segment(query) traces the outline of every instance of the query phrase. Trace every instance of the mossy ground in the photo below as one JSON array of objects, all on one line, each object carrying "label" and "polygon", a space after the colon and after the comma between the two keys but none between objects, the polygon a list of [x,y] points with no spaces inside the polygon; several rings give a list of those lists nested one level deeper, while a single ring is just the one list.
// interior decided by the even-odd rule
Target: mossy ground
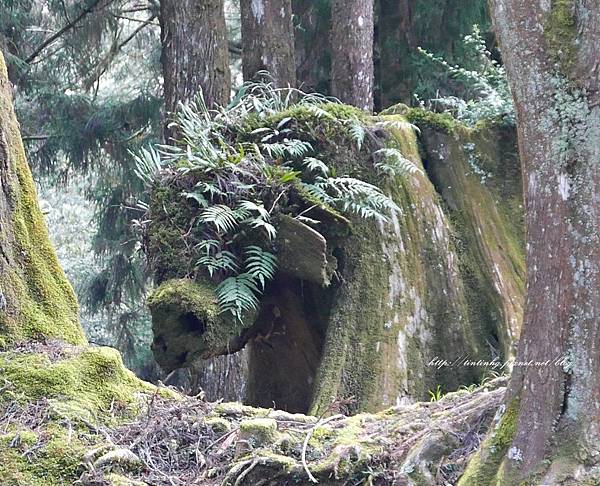
[{"label": "mossy ground", "polygon": [[89,450],[106,443],[106,437],[101,431],[108,427],[114,427],[137,416],[140,411],[140,397],[154,393],[153,387],[138,380],[123,364],[117,351],[107,348],[77,347],[54,342],[47,345],[32,343],[14,350],[0,352],[0,369],[5,385],[0,393],[0,420],[3,426],[0,435],[0,484],[10,486],[49,486],[71,484],[78,480],[84,470],[84,456]]}]

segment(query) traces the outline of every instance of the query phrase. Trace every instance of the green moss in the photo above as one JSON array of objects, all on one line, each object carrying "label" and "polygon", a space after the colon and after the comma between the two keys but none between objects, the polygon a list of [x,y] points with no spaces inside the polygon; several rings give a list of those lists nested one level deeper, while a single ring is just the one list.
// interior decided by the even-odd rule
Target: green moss
[{"label": "green moss", "polygon": [[575,4],[574,0],[552,0],[552,7],[545,24],[544,34],[553,58],[560,63],[566,72],[568,73],[576,57],[576,47],[577,25],[575,14]]},{"label": "green moss", "polygon": [[218,433],[225,433],[229,432],[231,428],[231,424],[226,420],[220,417],[212,417],[205,419],[204,424],[210,427],[213,432]]},{"label": "green moss", "polygon": [[213,321],[217,318],[218,312],[218,307],[215,294],[210,285],[203,285],[189,279],[179,279],[166,282],[153,291],[148,300],[150,308],[162,306],[181,308],[188,312],[192,312],[200,319],[208,321]]},{"label": "green moss", "polygon": [[489,432],[487,437],[478,450],[472,457],[464,473],[459,480],[458,486],[492,486],[509,484],[499,476],[502,462],[516,432],[519,409],[519,402],[516,398],[509,405],[495,428]]},{"label": "green moss", "polygon": [[110,348],[86,348],[74,356],[52,363],[45,354],[29,354],[5,353],[0,354],[0,369],[3,375],[12,385],[10,394],[18,399],[35,400],[44,398],[51,399],[59,399],[62,406],[57,409],[72,418],[93,416],[116,405],[134,410],[136,403],[135,392],[150,391],[152,387],[138,380],[133,373],[125,368],[118,352]]},{"label": "green moss", "polygon": [[116,473],[109,473],[104,476],[104,479],[109,482],[110,486],[147,486],[147,483],[131,479]]},{"label": "green moss", "polygon": [[[183,195],[183,191],[193,191],[193,185],[191,181],[177,180],[166,180],[155,185],[152,190],[149,204],[151,223],[148,228],[147,241],[147,252],[156,282],[161,283],[169,279],[182,278],[189,274],[198,258],[193,249],[202,239],[198,226],[194,224],[190,230],[190,222],[197,211],[197,204]],[[186,238],[182,238],[184,234],[188,234]]]},{"label": "green moss", "polygon": [[240,431],[244,436],[246,438],[252,438],[256,444],[275,443],[277,432],[277,423],[275,420],[267,418],[253,418],[255,419],[245,420],[240,423]]},{"label": "green moss", "polygon": [[149,296],[148,303],[152,316],[154,336],[153,351],[160,365],[170,370],[184,366],[197,357],[205,358],[224,352],[232,339],[240,335],[246,325],[250,325],[255,320],[253,315],[245,315],[244,323],[228,315],[219,314],[218,304],[213,285],[204,280],[174,279],[165,281]]},{"label": "green moss", "polygon": [[463,126],[450,115],[446,113],[438,113],[420,108],[408,108],[404,114],[405,118],[410,122],[420,127],[427,127],[439,130],[445,133],[451,133],[456,129]]},{"label": "green moss", "polygon": [[75,434],[71,434],[67,429],[55,426],[44,430],[45,437],[41,447],[36,447],[33,461],[23,453],[29,448],[24,442],[17,446],[11,444],[10,436],[0,436],[0,483],[4,486],[61,486],[67,484],[73,484],[79,477],[82,471],[81,466],[81,460],[87,449],[87,445]]}]

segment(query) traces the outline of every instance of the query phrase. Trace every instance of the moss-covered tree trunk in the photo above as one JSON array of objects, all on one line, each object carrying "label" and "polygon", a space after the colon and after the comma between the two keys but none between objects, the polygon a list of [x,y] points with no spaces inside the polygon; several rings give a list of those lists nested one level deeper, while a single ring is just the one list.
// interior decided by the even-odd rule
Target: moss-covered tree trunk
[{"label": "moss-covered tree trunk", "polygon": [[374,5],[373,0],[332,0],[331,5],[332,12],[331,43],[331,54],[332,58],[331,75],[332,94],[343,102],[357,107],[368,112],[373,112],[373,92],[374,74],[373,53],[374,31]]},{"label": "moss-covered tree trunk", "polygon": [[[378,148],[397,150],[424,170],[415,130],[399,115],[368,117],[346,105],[324,104],[334,118],[320,117],[299,104],[251,125],[250,131],[276,126],[285,118],[295,132],[312,134],[316,156],[340,173],[380,184],[400,208],[384,223],[350,216],[351,222],[322,208],[314,217],[324,223],[318,226],[322,235],[292,218],[280,220],[277,245],[278,275],[266,288],[258,314],[240,324],[218,317],[213,288],[201,277],[194,282],[197,243],[203,238],[201,224],[189,235],[187,230],[199,211],[195,202],[184,196],[197,181],[166,171],[153,189],[147,243],[150,263],[163,284],[151,299],[155,336],[154,354],[168,369],[185,365],[196,359],[236,351],[247,344],[251,351],[247,397],[248,403],[268,407],[274,405],[291,411],[324,413],[337,398],[348,402],[350,411],[374,410],[427,397],[439,384],[445,392],[479,380],[486,369],[473,364],[480,358],[509,357],[520,327],[523,289],[522,230],[520,226],[520,181],[513,132],[490,124],[471,131],[450,119],[417,110],[406,115],[419,124],[423,135],[426,171],[410,176],[398,174],[384,178],[374,167],[372,153]],[[365,148],[348,139],[344,123],[348,117],[361,116],[369,133]],[[294,195],[289,204],[314,206]],[[490,178],[482,182],[481,170]]]},{"label": "moss-covered tree trunk", "polygon": [[0,52],[0,344],[25,339],[59,338],[74,344],[85,343],[85,338],[79,325],[77,302],[73,291],[58,263],[55,253],[49,241],[45,223],[38,205],[34,184],[26,159],[17,121],[13,110],[11,88],[3,58]]},{"label": "moss-covered tree trunk", "polygon": [[267,71],[276,85],[284,87],[296,85],[296,71],[294,53],[294,38],[291,0],[244,0],[240,1],[241,15],[242,45],[242,57],[243,75],[245,80],[255,80],[259,71]]},{"label": "moss-covered tree trunk", "polygon": [[538,362],[542,365],[517,367],[513,373],[506,400],[505,438],[502,448],[493,447],[494,433],[487,441],[465,475],[463,484],[573,484],[595,484],[600,456],[600,252],[600,170],[600,84],[598,75],[600,32],[600,1],[579,2],[568,0],[533,3],[512,0],[492,1],[494,19],[517,109],[520,145],[524,176],[527,234],[527,296],[523,332],[517,360]]},{"label": "moss-covered tree trunk", "polygon": [[[227,31],[224,14],[224,0],[161,0],[160,20],[162,49],[161,59],[164,82],[165,108],[168,114],[176,112],[178,102],[192,99],[202,89],[207,107],[212,107],[216,104],[225,105],[229,101],[231,86]],[[166,140],[173,135],[166,127]]]}]

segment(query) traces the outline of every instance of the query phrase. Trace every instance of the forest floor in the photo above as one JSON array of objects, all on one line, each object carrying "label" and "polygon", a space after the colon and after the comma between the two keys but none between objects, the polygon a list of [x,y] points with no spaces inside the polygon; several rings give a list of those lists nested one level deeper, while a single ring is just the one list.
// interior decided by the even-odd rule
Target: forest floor
[{"label": "forest floor", "polygon": [[[44,344],[26,344],[0,353],[0,369],[5,377],[0,387],[0,476],[6,485],[52,485],[56,484],[105,485],[275,485],[320,483],[333,485],[454,484],[490,426],[497,421],[506,379],[498,378],[481,387],[461,390],[444,396],[437,401],[394,407],[376,414],[361,414],[349,417],[331,411],[322,418],[246,406],[236,403],[209,403],[198,397],[186,397],[168,388],[155,387],[139,382],[126,371],[121,374],[122,364],[100,348],[86,348],[51,342]],[[106,388],[107,382],[87,388],[89,376],[115,381],[116,389]],[[94,363],[94,370],[86,368],[78,375],[71,371],[81,362]],[[96,391],[103,401],[93,406],[88,402]],[[15,370],[25,366],[28,377],[20,379]],[[123,392],[134,397],[134,403],[126,400]]]}]

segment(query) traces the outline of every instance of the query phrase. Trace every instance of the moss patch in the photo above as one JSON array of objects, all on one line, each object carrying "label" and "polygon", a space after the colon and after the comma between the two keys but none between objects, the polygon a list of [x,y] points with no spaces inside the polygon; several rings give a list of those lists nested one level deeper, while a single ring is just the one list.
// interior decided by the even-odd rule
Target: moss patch
[{"label": "moss patch", "polygon": [[574,0],[552,0],[552,7],[545,24],[544,34],[551,52],[551,57],[562,65],[566,73],[568,73],[576,57],[576,51],[577,21],[575,15],[575,4]]},{"label": "moss patch", "polygon": [[134,396],[135,392],[150,392],[153,388],[137,379],[134,374],[125,368],[118,352],[111,348],[83,348],[73,356],[53,363],[46,354],[0,353],[0,367],[3,377],[11,383],[10,391],[4,395],[3,400],[13,397],[19,400],[60,399],[61,409],[66,415],[94,417],[112,407],[129,408],[137,404]]},{"label": "moss patch", "polygon": [[501,464],[510,445],[516,433],[519,404],[519,400],[513,400],[506,409],[499,422],[496,426],[490,433],[479,449],[471,459],[464,473],[461,477],[458,486],[470,486],[472,485],[491,486],[507,483],[497,481]]},{"label": "moss patch", "polygon": [[[213,286],[204,280],[174,279],[163,282],[149,297],[148,303],[152,316],[154,339],[152,347],[156,359],[165,369],[172,370],[189,364],[197,357],[206,358],[226,351],[230,341],[238,337],[244,329],[244,325],[228,315],[220,314]],[[250,323],[254,320],[249,315],[247,319]]]}]

